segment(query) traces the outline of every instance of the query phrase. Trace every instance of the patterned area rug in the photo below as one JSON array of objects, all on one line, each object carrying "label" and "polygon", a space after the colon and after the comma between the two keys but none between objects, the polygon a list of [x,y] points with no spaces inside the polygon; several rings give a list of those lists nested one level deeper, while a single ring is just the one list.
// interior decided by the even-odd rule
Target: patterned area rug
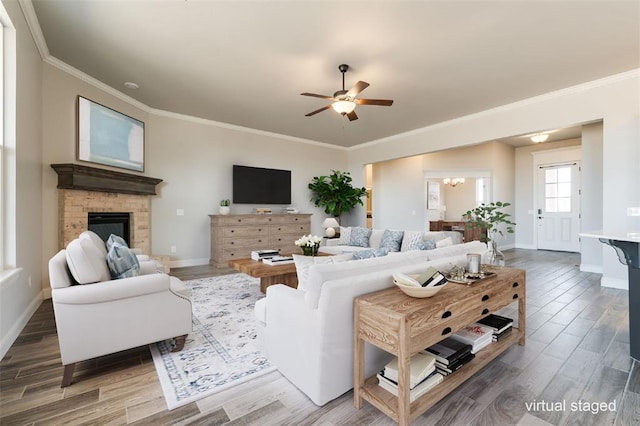
[{"label": "patterned area rug", "polygon": [[256,342],[257,321],[254,315],[254,303],[264,296],[259,289],[259,280],[244,274],[234,274],[188,281],[184,284],[191,289],[193,316],[193,332],[188,335],[184,349],[179,352],[170,352],[169,341],[151,344],[150,347],[156,369],[161,383],[167,406],[170,410],[234,386],[274,370],[267,360],[258,349]]}]

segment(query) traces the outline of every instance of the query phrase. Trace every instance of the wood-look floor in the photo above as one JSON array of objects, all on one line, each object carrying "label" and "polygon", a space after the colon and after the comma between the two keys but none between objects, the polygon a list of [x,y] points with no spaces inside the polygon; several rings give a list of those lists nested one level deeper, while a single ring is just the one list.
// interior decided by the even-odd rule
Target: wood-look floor
[{"label": "wood-look floor", "polygon": [[[579,255],[543,251],[511,250],[506,252],[509,266],[527,269],[527,342],[525,347],[514,346],[414,422],[418,425],[609,425],[640,425],[640,362],[633,363],[629,356],[627,291],[600,288],[600,275],[580,272],[578,268]],[[149,351],[146,346],[81,363],[77,366],[73,384],[64,390],[59,387],[63,369],[60,363],[58,344],[51,302],[45,300],[0,364],[0,425],[48,425],[65,424],[120,425],[124,424],[151,425],[393,425],[392,421],[367,403],[360,411],[353,408],[352,391],[322,407],[316,406],[277,372],[171,411],[167,410]],[[173,269],[172,274],[187,279],[233,272],[202,267]],[[589,403],[615,403],[615,411],[572,411],[572,405],[581,401]],[[541,402],[567,405],[565,410]],[[514,313],[514,307],[508,307],[505,314]],[[539,405],[528,410],[526,403]]]}]

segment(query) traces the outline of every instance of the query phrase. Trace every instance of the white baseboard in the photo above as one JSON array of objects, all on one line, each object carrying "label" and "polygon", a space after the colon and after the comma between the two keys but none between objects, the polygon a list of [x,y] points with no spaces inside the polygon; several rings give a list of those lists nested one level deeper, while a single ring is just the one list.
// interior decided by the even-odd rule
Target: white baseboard
[{"label": "white baseboard", "polygon": [[602,274],[603,273],[603,269],[601,265],[585,264],[580,263],[580,271],[594,273]]},{"label": "white baseboard", "polygon": [[43,299],[43,293],[41,290],[29,304],[25,310],[16,321],[0,342],[0,359],[2,359],[18,337],[23,329],[41,304]]},{"label": "white baseboard", "polygon": [[170,262],[169,264],[170,268],[187,267],[192,266],[196,266],[205,265],[209,264],[209,258],[202,258],[198,259],[193,259],[175,260]]},{"label": "white baseboard", "polygon": [[624,279],[602,277],[601,282],[601,286],[604,287],[613,288],[617,289],[628,290],[628,281]]}]

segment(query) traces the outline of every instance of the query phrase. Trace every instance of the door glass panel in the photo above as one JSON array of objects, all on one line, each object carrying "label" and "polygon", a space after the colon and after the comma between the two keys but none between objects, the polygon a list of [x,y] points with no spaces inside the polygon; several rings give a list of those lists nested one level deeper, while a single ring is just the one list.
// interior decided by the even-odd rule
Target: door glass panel
[{"label": "door glass panel", "polygon": [[546,169],[545,172],[545,211],[553,213],[562,212],[571,212],[571,166],[562,166]]}]

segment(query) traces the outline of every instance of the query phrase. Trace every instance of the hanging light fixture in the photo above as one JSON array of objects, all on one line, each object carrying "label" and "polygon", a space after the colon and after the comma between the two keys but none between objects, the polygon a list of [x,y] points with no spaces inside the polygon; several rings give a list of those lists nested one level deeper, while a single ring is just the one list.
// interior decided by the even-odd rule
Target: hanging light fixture
[{"label": "hanging light fixture", "polygon": [[530,139],[535,143],[539,143],[544,142],[548,139],[549,135],[550,134],[540,133],[538,134],[532,135]]},{"label": "hanging light fixture", "polygon": [[443,182],[445,185],[449,185],[453,187],[457,186],[458,184],[462,184],[465,182],[465,178],[445,178],[444,177]]},{"label": "hanging light fixture", "polygon": [[334,110],[340,114],[348,114],[352,112],[355,108],[356,107],[356,103],[352,101],[346,100],[340,100],[336,101],[331,105]]}]

